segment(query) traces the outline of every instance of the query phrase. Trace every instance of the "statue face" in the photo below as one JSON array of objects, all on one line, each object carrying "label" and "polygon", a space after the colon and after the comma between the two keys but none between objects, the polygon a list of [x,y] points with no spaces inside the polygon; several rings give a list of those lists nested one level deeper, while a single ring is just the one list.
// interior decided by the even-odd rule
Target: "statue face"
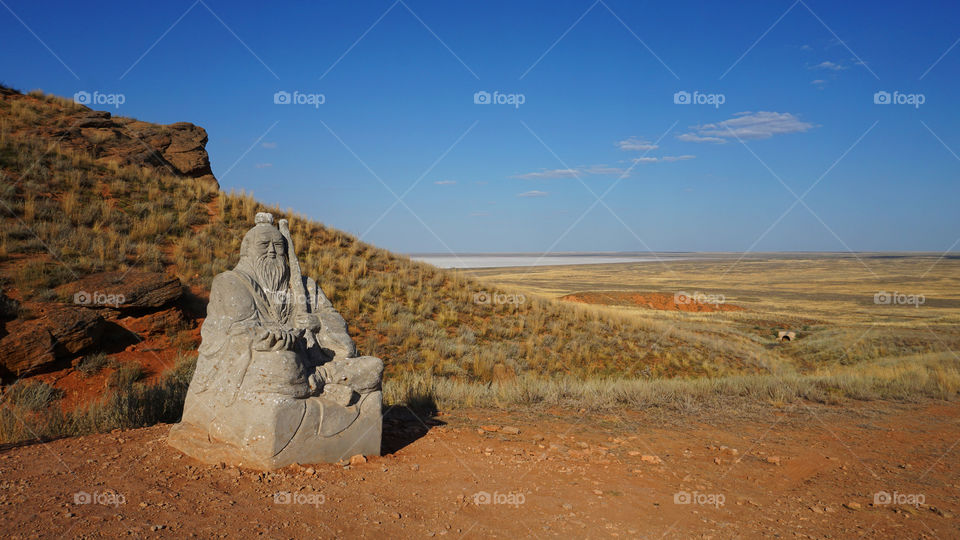
[{"label": "statue face", "polygon": [[286,245],[285,240],[279,231],[272,227],[262,227],[262,232],[258,230],[252,248],[255,259],[265,256],[271,259],[281,258],[280,259],[286,260]]},{"label": "statue face", "polygon": [[256,274],[257,280],[261,286],[269,291],[282,291],[286,290],[289,274],[289,268],[285,240],[279,230],[271,226],[257,226],[251,232],[253,233],[246,256],[251,258]]}]

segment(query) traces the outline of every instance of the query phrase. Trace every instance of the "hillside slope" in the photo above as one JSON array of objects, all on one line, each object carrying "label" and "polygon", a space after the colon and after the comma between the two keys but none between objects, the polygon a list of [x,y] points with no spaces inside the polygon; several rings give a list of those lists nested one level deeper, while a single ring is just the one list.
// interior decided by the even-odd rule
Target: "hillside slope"
[{"label": "hillside slope", "polygon": [[[207,289],[214,275],[236,264],[239,243],[257,211],[269,210],[289,219],[304,272],[315,277],[350,324],[361,352],[385,358],[388,376],[404,372],[426,373],[466,380],[489,381],[525,373],[585,376],[633,372],[652,376],[714,372],[743,367],[700,344],[687,344],[671,338],[667,328],[644,326],[582,308],[531,298],[517,305],[475,302],[476,293],[502,293],[452,271],[440,270],[365,244],[342,232],[276,208],[265,208],[249,195],[222,193],[210,172],[204,129],[185,123],[160,126],[98,112],[59,97],[3,89],[0,104],[0,210],[4,220],[0,242],[0,277],[5,297],[7,328],[32,320],[91,310],[115,327],[58,352],[56,361],[37,366],[10,365],[9,353],[0,352],[7,380],[24,374],[62,369],[94,353],[136,352],[146,341],[154,351],[194,350]],[[177,277],[188,293],[146,310],[94,305],[77,306],[72,297],[86,283],[101,283],[109,271],[127,280],[132,275]],[[149,336],[165,334],[159,342]]]}]

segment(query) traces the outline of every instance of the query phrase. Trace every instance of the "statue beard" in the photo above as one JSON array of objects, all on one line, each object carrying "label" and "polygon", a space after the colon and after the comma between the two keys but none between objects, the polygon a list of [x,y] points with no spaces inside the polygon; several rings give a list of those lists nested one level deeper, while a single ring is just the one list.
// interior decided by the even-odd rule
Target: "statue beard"
[{"label": "statue beard", "polygon": [[289,273],[289,268],[286,261],[281,258],[272,258],[265,254],[257,259],[255,265],[256,276],[260,285],[268,294],[275,303],[287,303],[285,296],[288,290]]}]

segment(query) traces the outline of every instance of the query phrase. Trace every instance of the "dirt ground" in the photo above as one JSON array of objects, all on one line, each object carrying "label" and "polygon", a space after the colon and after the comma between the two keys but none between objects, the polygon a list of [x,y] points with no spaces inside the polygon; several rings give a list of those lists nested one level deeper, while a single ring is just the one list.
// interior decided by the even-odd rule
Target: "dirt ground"
[{"label": "dirt ground", "polygon": [[960,529],[960,403],[935,402],[905,405],[871,401],[838,407],[798,403],[772,409],[658,413],[464,410],[420,420],[407,410],[389,410],[385,418],[384,455],[351,465],[296,466],[269,473],[198,463],[164,444],[168,425],[2,448],[0,452],[0,532],[7,538],[66,537],[219,537],[230,538],[427,537],[722,538],[745,537],[855,538],[957,538]]}]

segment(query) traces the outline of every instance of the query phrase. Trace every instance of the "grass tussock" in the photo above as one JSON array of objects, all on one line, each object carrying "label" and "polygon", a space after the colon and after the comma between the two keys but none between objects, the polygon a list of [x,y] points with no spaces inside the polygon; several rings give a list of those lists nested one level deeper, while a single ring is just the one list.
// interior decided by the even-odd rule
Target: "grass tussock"
[{"label": "grass tussock", "polygon": [[59,403],[61,392],[41,382],[19,382],[9,387],[0,400],[0,441],[7,442],[49,439],[122,429],[141,427],[161,422],[170,423],[179,421],[187,389],[196,364],[196,356],[181,356],[174,367],[167,372],[157,383],[148,385],[141,382],[132,382],[126,386],[119,386],[109,391],[99,400],[69,412],[64,412]]}]

